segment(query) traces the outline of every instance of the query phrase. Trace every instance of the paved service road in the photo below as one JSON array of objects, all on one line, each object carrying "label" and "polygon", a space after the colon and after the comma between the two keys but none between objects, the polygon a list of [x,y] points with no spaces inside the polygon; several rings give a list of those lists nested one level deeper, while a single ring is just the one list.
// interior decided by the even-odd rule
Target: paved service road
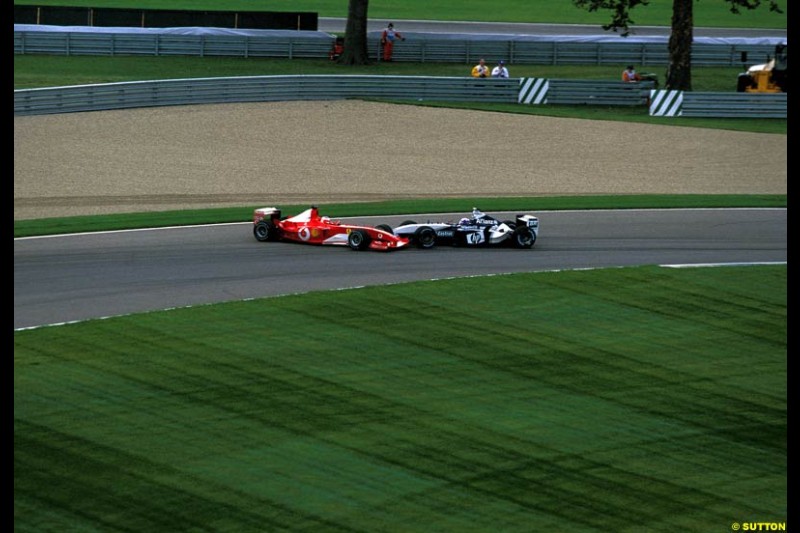
[{"label": "paved service road", "polygon": [[[392,20],[399,32],[454,33],[522,34],[528,35],[614,35],[614,32],[605,30],[599,25],[527,23],[504,23],[406,20]],[[693,31],[694,37],[740,37],[749,38],[772,37],[787,38],[787,31],[782,29],[724,28],[714,28],[695,27]],[[346,18],[324,18],[318,18],[318,30],[331,33],[344,33],[346,24]],[[631,36],[670,36],[670,28],[666,26],[631,26]],[[389,21],[381,19],[369,19],[367,32],[381,31]]]},{"label": "paved service road", "polygon": [[[14,328],[19,328],[174,307],[308,291],[460,276],[572,268],[684,263],[743,262],[781,262],[787,260],[787,209],[735,210],[655,210],[538,212],[542,232],[533,250],[437,248],[430,250],[407,249],[389,253],[352,251],[347,248],[311,246],[287,243],[260,243],[254,240],[250,223],[14,240]],[[445,215],[359,218],[350,220],[372,225],[380,223],[398,224],[402,219],[429,220],[457,220],[461,215]],[[514,213],[489,213],[503,218]]]}]

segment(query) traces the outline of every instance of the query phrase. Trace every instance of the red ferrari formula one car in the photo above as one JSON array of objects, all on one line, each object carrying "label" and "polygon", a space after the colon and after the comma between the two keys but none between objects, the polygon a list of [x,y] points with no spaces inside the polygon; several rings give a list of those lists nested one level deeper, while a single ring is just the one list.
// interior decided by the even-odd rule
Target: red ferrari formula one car
[{"label": "red ferrari formula one car", "polygon": [[325,216],[320,216],[316,205],[293,217],[281,218],[281,212],[278,208],[270,207],[259,208],[254,211],[253,232],[256,239],[262,242],[283,240],[309,244],[349,246],[353,250],[368,250],[390,251],[408,246],[410,239],[393,235],[391,227],[381,225],[374,227],[342,224]]}]

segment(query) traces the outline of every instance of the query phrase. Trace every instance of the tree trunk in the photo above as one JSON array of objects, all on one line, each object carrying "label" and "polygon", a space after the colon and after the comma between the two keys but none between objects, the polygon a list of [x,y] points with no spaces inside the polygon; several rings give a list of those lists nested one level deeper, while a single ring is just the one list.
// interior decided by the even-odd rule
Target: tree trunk
[{"label": "tree trunk", "polygon": [[666,75],[666,89],[691,91],[691,55],[693,36],[693,0],[673,0],[672,24],[668,47],[669,51],[669,64]]},{"label": "tree trunk", "polygon": [[349,0],[348,13],[344,46],[343,52],[338,60],[338,64],[349,65],[365,65],[370,63],[368,54],[367,43],[367,24],[368,0]]}]

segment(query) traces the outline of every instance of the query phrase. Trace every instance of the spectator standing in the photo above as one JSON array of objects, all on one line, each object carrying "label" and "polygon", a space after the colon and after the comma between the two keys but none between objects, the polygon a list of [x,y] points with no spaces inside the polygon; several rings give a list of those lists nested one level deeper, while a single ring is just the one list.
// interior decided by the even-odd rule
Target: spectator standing
[{"label": "spectator standing", "polygon": [[501,78],[509,78],[509,72],[505,65],[505,61],[500,60],[497,65],[492,69],[491,76]]},{"label": "spectator standing", "polygon": [[472,77],[481,78],[485,78],[490,76],[490,72],[488,67],[487,67],[483,58],[481,58],[476,66],[474,66],[471,72]]},{"label": "spectator standing", "polygon": [[398,39],[404,42],[405,38],[400,33],[394,30],[393,23],[389,23],[383,33],[380,41],[383,51],[383,61],[391,62],[392,60],[394,42]]},{"label": "spectator standing", "polygon": [[641,81],[641,77],[635,70],[633,65],[628,65],[622,74],[622,81],[627,82],[636,82]]}]

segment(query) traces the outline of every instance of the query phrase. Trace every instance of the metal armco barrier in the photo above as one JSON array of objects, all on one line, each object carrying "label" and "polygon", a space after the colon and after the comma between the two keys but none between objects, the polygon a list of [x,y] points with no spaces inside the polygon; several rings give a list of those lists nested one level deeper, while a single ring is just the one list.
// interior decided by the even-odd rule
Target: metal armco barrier
[{"label": "metal armco barrier", "polygon": [[137,34],[119,33],[29,32],[14,32],[14,54],[129,56],[193,56],[198,57],[217,56],[221,57],[311,59],[327,58],[333,41],[319,36],[305,37],[299,32],[297,36],[260,38],[228,35]]},{"label": "metal armco barrier", "polygon": [[[93,55],[164,55],[299,58],[327,58],[335,37],[325,39],[304,37],[302,31],[289,38],[230,35],[190,35],[110,33],[23,31],[14,30],[14,54]],[[503,40],[446,38],[435,34],[405,33],[406,40],[394,48],[393,62],[442,62],[472,64],[480,58],[504,59],[509,64],[584,65],[624,65],[632,63],[642,66],[668,66],[668,46],[666,42],[573,42],[558,40]],[[774,44],[728,44],[694,43],[692,50],[692,63],[696,66],[733,66],[746,68],[741,62],[741,52],[746,52],[753,62],[763,61],[774,52]],[[379,58],[380,48],[377,36],[369,36],[368,45],[369,57]]]},{"label": "metal armco barrier", "polygon": [[649,112],[650,116],[683,117],[754,118],[787,118],[788,101],[786,93],[738,93],[694,92],[656,90],[651,91]]},{"label": "metal armco barrier", "polygon": [[115,83],[21,90],[14,90],[14,115],[34,115],[173,105],[301,100],[331,100],[351,98],[372,98],[402,100],[423,100],[516,103],[519,92],[518,79],[479,79],[468,77],[365,76],[329,75],[267,76],[187,79]]},{"label": "metal armco barrier", "polygon": [[[331,100],[351,98],[371,98],[401,100],[461,101],[533,104],[547,104],[553,87],[563,80],[550,80],[542,78],[479,79],[468,77],[308,75],[304,76],[265,76],[144,81],[19,90],[14,90],[14,115],[33,115],[172,105],[303,100]],[[697,93],[677,91],[651,90],[650,95],[649,114],[653,116],[773,118],[787,118],[787,94],[717,93]],[[572,83],[568,85],[572,89],[578,86],[584,99],[593,94],[602,95],[609,87],[581,79],[579,84]],[[642,105],[637,91],[622,101],[616,95],[613,101],[594,100],[605,105]]]},{"label": "metal armco barrier", "polygon": [[635,83],[628,83],[617,81],[561,79],[521,78],[518,102],[523,104],[578,105],[631,106],[644,106],[648,104],[650,93],[654,83],[647,81]]}]

